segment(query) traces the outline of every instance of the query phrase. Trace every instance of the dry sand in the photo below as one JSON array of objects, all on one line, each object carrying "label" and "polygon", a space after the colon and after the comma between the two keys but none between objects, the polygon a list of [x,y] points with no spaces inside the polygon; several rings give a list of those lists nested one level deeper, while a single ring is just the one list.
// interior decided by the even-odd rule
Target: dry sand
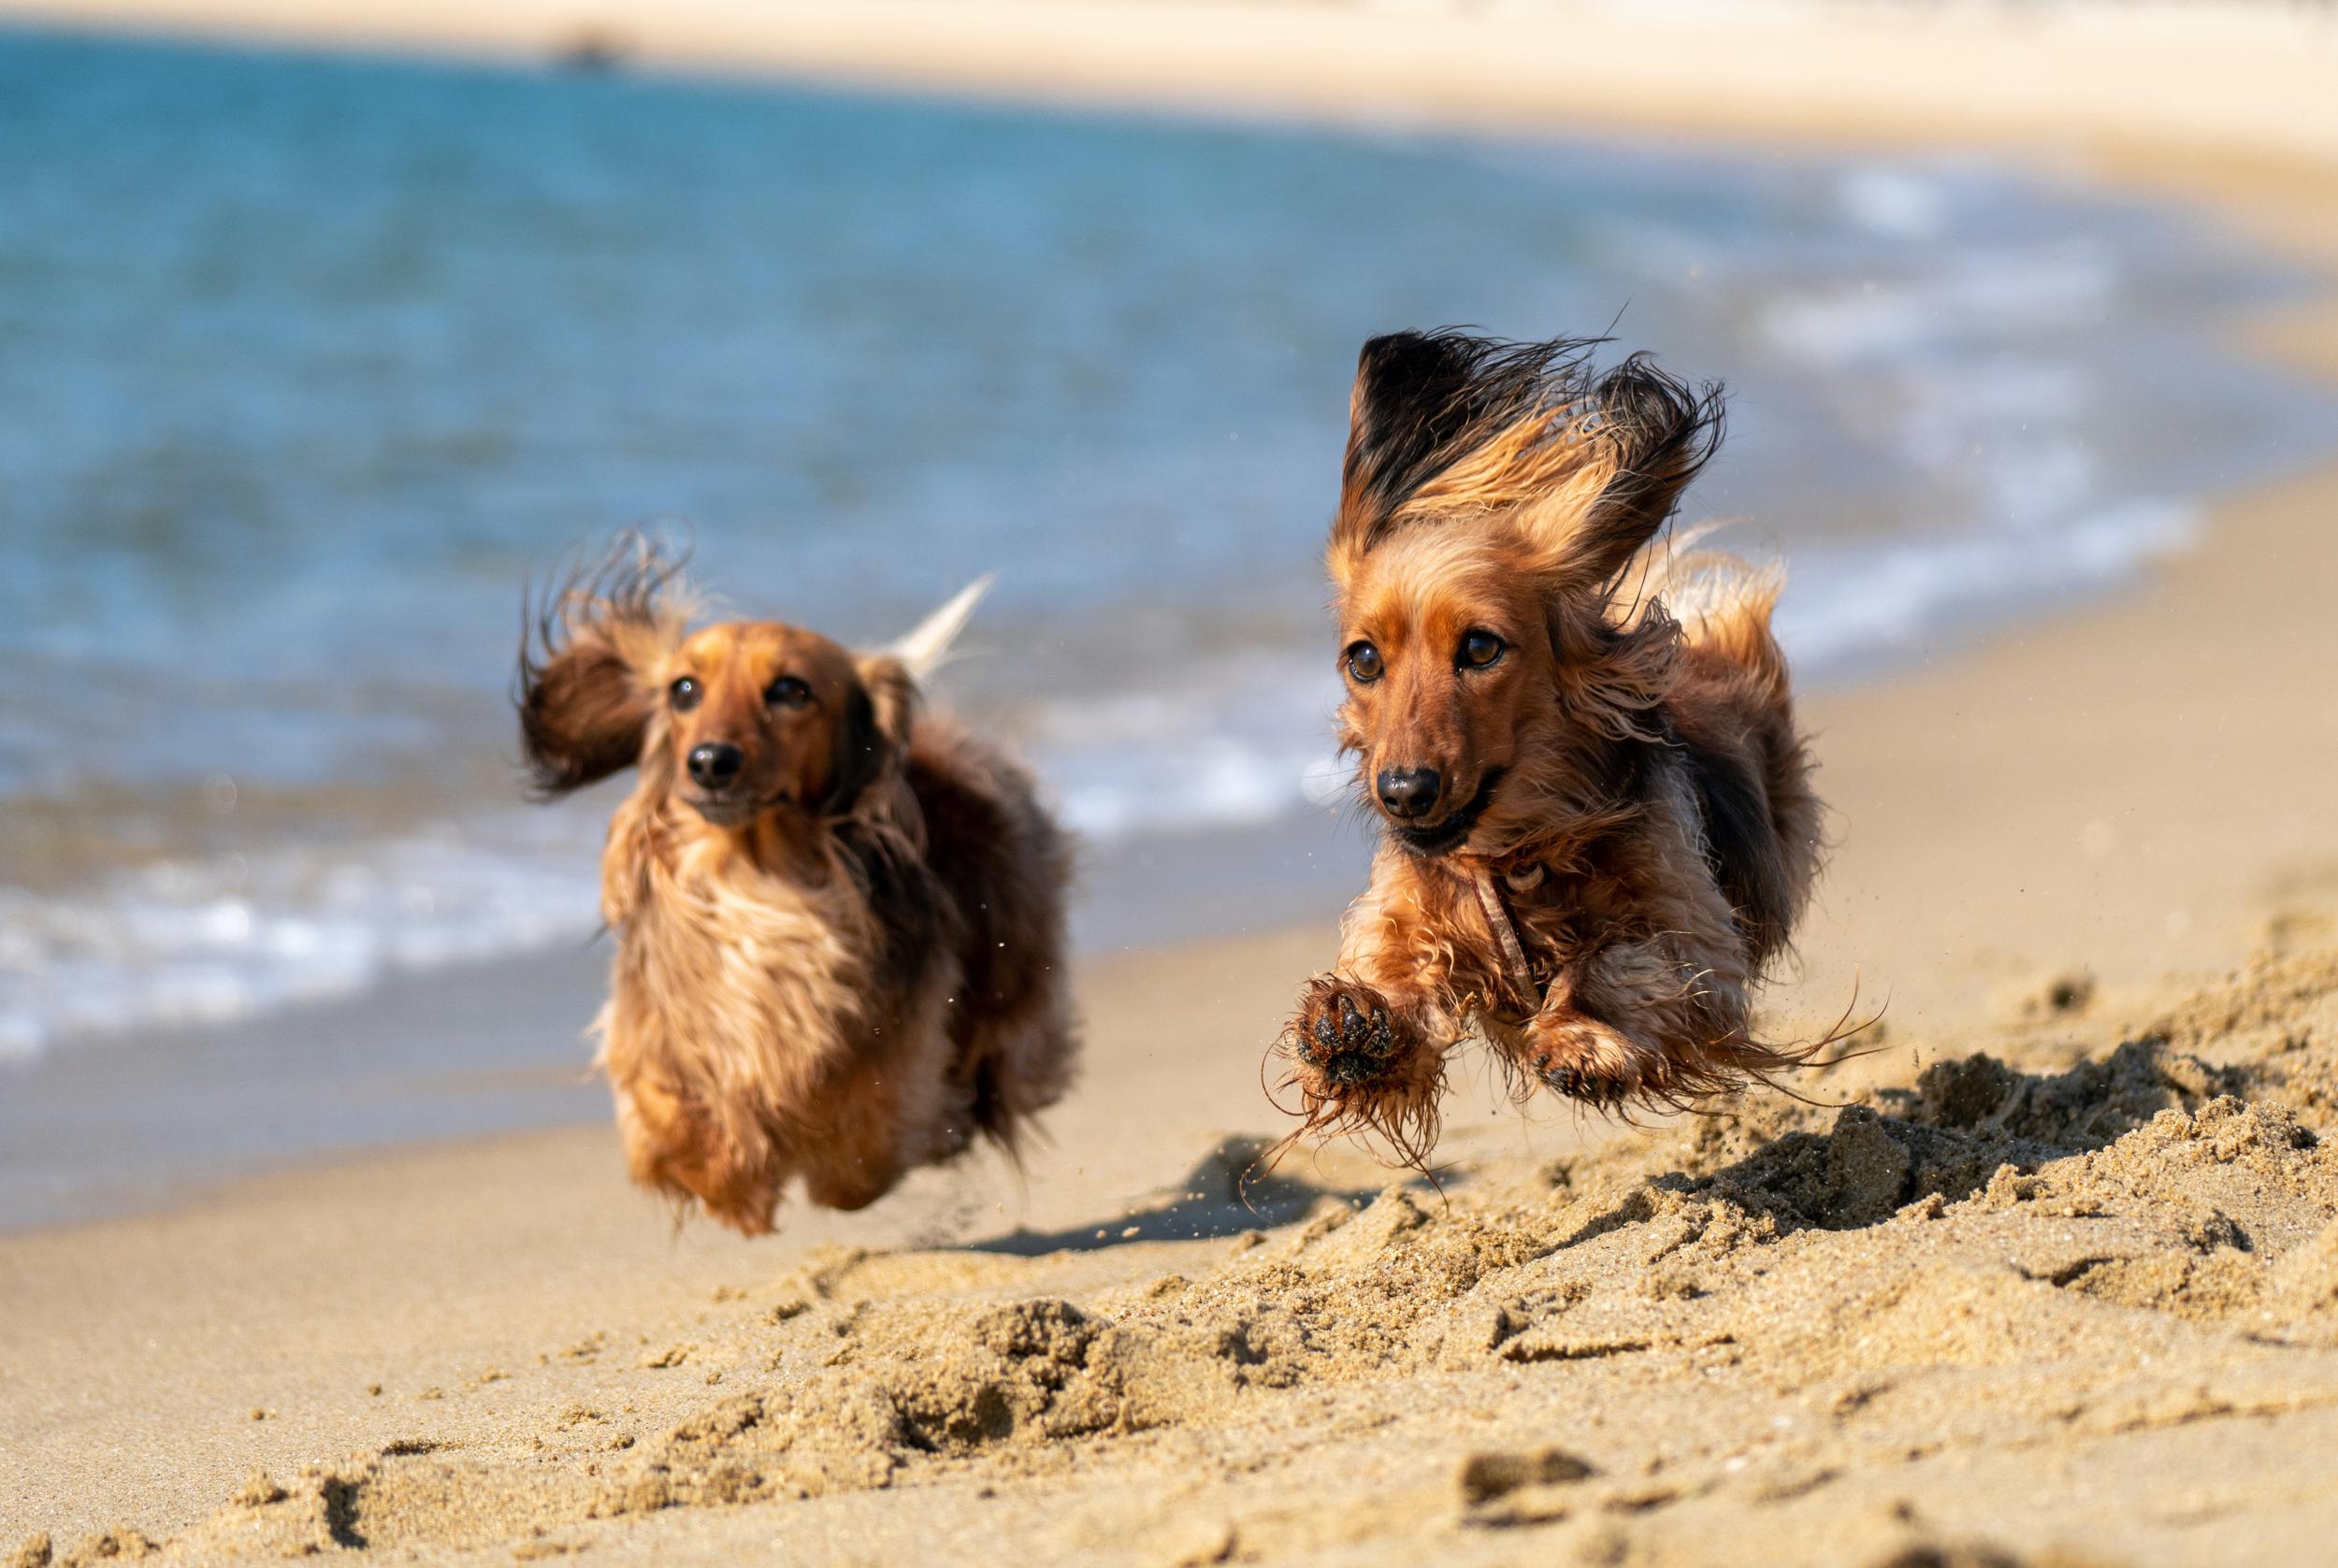
[{"label": "dry sand", "polygon": [[[1255,1086],[1260,1048],[1328,937],[1310,932],[1090,966],[1081,979],[1093,1041],[1089,1079],[1023,1185],[992,1169],[927,1175],[866,1216],[798,1216],[774,1243],[741,1244],[625,1194],[599,1129],[420,1151],[241,1186],[177,1214],[0,1239],[0,1548],[29,1563],[160,1549],[189,1562],[368,1548],[396,1561],[886,1561],[2306,1562],[2338,1559],[2338,889],[2336,618],[2338,468],[2225,504],[2205,547],[2123,601],[1811,710],[1842,841],[1782,1016],[1831,1014],[1854,973],[1891,1000],[1881,1052],[1805,1086],[1826,1108],[1765,1097],[1715,1118],[1642,1132],[1523,1129],[1474,1083],[1448,1145],[1450,1197],[1405,1187],[1345,1150],[1289,1166],[1243,1207],[1232,1195],[1252,1135],[1277,1129]],[[1900,112],[1934,91],[1925,57],[1887,39],[1831,37],[1801,124],[1747,109],[1747,129],[1846,132],[1880,81],[1909,86],[1872,129],[2073,151],[2338,266],[2336,115],[2283,96],[2294,53],[2261,47],[2262,105],[2211,123],[2143,112],[2214,76],[2220,103],[2245,100],[2245,27],[2207,56],[2181,42],[2120,56],[2138,95],[2048,123]],[[2235,325],[2296,361],[2338,372],[2338,309]],[[1304,108],[1341,84],[1311,76],[1290,98]]]}]

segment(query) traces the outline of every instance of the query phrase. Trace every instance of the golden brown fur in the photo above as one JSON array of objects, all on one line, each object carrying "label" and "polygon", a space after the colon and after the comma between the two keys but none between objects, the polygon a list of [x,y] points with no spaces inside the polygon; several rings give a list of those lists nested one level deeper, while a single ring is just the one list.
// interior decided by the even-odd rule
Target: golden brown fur
[{"label": "golden brown fur", "polygon": [[602,912],[618,939],[610,1000],[596,1027],[631,1174],[749,1233],[769,1230],[775,1203],[794,1178],[815,1203],[855,1210],[884,1195],[909,1168],[958,1155],[978,1131],[1011,1152],[1021,1129],[1067,1087],[1075,1048],[1062,969],[1067,848],[1022,771],[945,716],[920,712],[914,672],[902,657],[854,655],[816,633],[775,623],[724,623],[690,632],[687,602],[651,547],[631,541],[596,576],[555,593],[522,654],[519,703],[525,753],[541,791],[556,794],[636,765],[640,782],[613,817],[602,864]]},{"label": "golden brown fur", "polygon": [[1652,541],[1719,439],[1722,404],[1635,357],[1595,378],[1583,342],[1510,345],[1452,333],[1400,333],[1365,345],[1355,386],[1341,504],[1328,549],[1348,691],[1340,726],[1384,827],[1369,886],[1349,910],[1337,969],[1310,982],[1285,1042],[1308,1129],[1381,1129],[1416,1162],[1432,1145],[1446,1057],[1472,1028],[1493,1043],[1523,1093],[1539,1085],[1596,1106],[1677,1105],[1791,1065],[1806,1053],[1765,1044],[1749,1029],[1749,997],[1766,964],[1784,950],[1816,872],[1821,813],[1794,722],[1785,662],[1768,627],[1776,583],[1718,556],[1684,556]]}]

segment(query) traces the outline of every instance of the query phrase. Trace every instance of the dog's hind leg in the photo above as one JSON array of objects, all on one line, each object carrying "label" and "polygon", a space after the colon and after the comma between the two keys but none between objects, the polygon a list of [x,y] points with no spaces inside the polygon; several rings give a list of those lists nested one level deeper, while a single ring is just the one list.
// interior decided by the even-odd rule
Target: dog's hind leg
[{"label": "dog's hind leg", "polygon": [[[896,1067],[890,1074],[861,1070],[834,1086],[823,1103],[819,1129],[806,1139],[801,1164],[805,1196],[815,1204],[846,1212],[864,1208],[885,1195],[919,1158],[937,1151],[948,1139],[945,1123],[939,1117],[913,1122],[904,1113],[895,1084],[904,1076]],[[913,1151],[903,1145],[913,1136],[921,1145]]]},{"label": "dog's hind leg", "polygon": [[960,1050],[958,1078],[963,1085],[969,1106],[970,1129],[983,1132],[1012,1158],[1019,1156],[1023,1134],[1039,1112],[1059,1101],[1071,1084],[1076,1047],[1068,999],[1050,974],[1047,985],[1003,1015],[981,1017],[967,1027]]},{"label": "dog's hind leg", "polygon": [[832,1209],[850,1213],[865,1208],[886,1195],[899,1180],[901,1172],[891,1165],[829,1167],[805,1173],[805,1195],[815,1203]]},{"label": "dog's hind leg", "polygon": [[946,1028],[950,994],[961,984],[953,961],[931,963],[876,1035],[883,1052],[865,1056],[822,1087],[815,1123],[808,1118],[793,1146],[809,1198],[820,1205],[847,1211],[867,1207],[917,1165],[946,1158],[964,1147],[973,1131],[970,1098],[963,1085],[953,1082],[950,1071],[953,1048]]}]

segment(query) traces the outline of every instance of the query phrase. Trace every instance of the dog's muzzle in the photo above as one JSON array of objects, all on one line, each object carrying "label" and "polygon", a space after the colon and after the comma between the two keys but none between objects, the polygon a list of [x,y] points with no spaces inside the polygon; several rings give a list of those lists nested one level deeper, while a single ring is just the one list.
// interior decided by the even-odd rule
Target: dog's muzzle
[{"label": "dog's muzzle", "polygon": [[1502,770],[1490,770],[1470,799],[1461,807],[1432,825],[1417,825],[1392,817],[1391,829],[1397,842],[1410,853],[1431,857],[1449,853],[1464,844],[1491,803],[1502,777]]}]

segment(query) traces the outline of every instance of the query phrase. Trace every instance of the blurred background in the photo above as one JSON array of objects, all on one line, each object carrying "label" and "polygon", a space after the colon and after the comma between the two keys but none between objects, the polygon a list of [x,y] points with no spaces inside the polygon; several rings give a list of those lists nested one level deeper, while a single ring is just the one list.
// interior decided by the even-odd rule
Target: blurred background
[{"label": "blurred background", "polygon": [[[1782,634],[1807,683],[1857,683],[2119,588],[2194,538],[2210,496],[2307,463],[2338,446],[2338,398],[2229,342],[2222,323],[2305,284],[2245,237],[1980,147],[1853,152],[1651,142],[1413,112],[1272,114],[1256,93],[1195,111],[1104,91],[1016,104],[996,89],[1032,60],[1012,33],[954,90],[946,44],[855,36],[856,61],[908,60],[901,83],[837,66],[841,19],[803,24],[767,80],[721,44],[744,9],[716,5],[662,51],[652,17],[488,3],[462,14],[160,5],[0,10],[0,1227],[124,1204],[197,1175],[350,1144],[603,1115],[577,1035],[597,1000],[596,854],[612,791],[543,809],[522,798],[508,698],[523,585],[628,525],[670,528],[726,608],[877,642],[982,571],[1000,577],[942,697],[1019,748],[1087,846],[1077,938],[1089,954],[1327,918],[1352,890],[1366,849],[1328,743],[1335,685],[1320,567],[1357,345],[1395,327],[1466,323],[1504,336],[1601,335],[1733,387],[1731,440],[1687,511],[1739,520],[1726,541],[1791,563]],[[1335,9],[1195,5],[1192,27],[1307,26]],[[1069,28],[1117,9],[1094,0],[1041,18]]]}]

